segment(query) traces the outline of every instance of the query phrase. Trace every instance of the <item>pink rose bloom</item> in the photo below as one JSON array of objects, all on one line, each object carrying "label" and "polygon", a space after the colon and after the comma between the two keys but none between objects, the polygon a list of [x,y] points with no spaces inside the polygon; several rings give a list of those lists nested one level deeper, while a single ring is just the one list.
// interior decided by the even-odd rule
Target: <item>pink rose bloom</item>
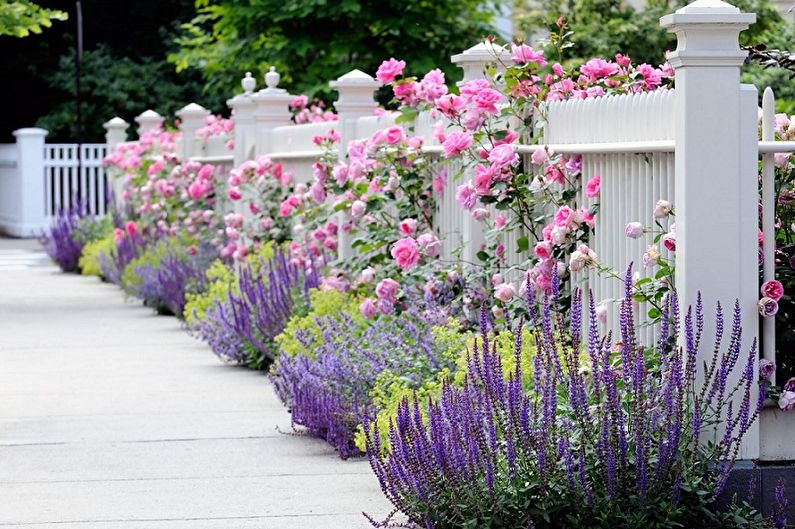
[{"label": "pink rose bloom", "polygon": [[766,282],[761,286],[761,292],[762,296],[767,297],[775,301],[779,301],[784,294],[784,288],[782,284],[777,280],[773,279]]},{"label": "pink rose bloom", "polygon": [[480,221],[486,219],[490,216],[490,214],[488,210],[484,208],[477,208],[472,211],[472,217],[476,220]]},{"label": "pink rose bloom", "polygon": [[201,198],[206,193],[206,189],[203,183],[199,182],[193,182],[188,188],[188,193],[191,198],[195,200]]},{"label": "pink rose bloom", "polygon": [[660,85],[662,78],[662,72],[656,69],[653,66],[643,63],[635,69],[643,76],[646,88],[653,90]]},{"label": "pink rose bloom", "polygon": [[213,174],[214,168],[211,164],[205,164],[200,169],[197,174],[197,178],[203,180],[207,180],[211,179]]},{"label": "pink rose bloom", "polygon": [[519,163],[519,157],[512,145],[506,144],[495,146],[488,155],[487,160],[497,169],[501,169],[510,166],[515,165]]},{"label": "pink rose bloom", "polygon": [[489,89],[489,82],[485,79],[475,79],[464,83],[460,87],[460,92],[461,96],[467,101],[473,100],[471,99],[483,90]]},{"label": "pink rose bloom", "polygon": [[670,214],[673,209],[672,205],[669,201],[663,200],[659,200],[656,204],[653,213],[654,219],[661,219],[666,217]]},{"label": "pink rose bloom", "polygon": [[391,58],[382,62],[377,71],[376,75],[376,79],[385,84],[391,83],[397,76],[402,75],[403,71],[406,66],[405,60],[404,61]]},{"label": "pink rose bloom", "polygon": [[592,79],[596,79],[610,76],[618,72],[618,65],[600,58],[593,58],[580,68],[580,72]]},{"label": "pink rose bloom", "polygon": [[795,392],[795,377],[792,377],[784,384],[783,389],[785,391],[791,391]]},{"label": "pink rose bloom", "polygon": [[470,210],[475,206],[478,194],[476,188],[470,183],[459,185],[456,192],[456,199],[461,206],[465,209]]},{"label": "pink rose bloom", "polygon": [[359,217],[365,212],[367,207],[366,203],[360,200],[357,200],[352,203],[351,208],[351,215],[355,217]]},{"label": "pink rose bloom", "polygon": [[764,359],[759,360],[759,375],[760,379],[769,381],[772,377],[776,370],[776,364],[770,360]]},{"label": "pink rose bloom", "polygon": [[464,151],[473,145],[474,141],[471,133],[457,131],[448,135],[443,144],[443,146],[445,157],[449,158],[460,155]]},{"label": "pink rose bloom", "polygon": [[399,284],[394,280],[390,278],[382,279],[376,286],[375,292],[379,299],[389,301],[394,301],[399,288]]},{"label": "pink rose bloom", "polygon": [[128,221],[125,226],[125,230],[128,235],[132,237],[136,235],[138,231],[136,223],[133,221]]},{"label": "pink rose bloom", "polygon": [[778,311],[778,305],[777,301],[767,297],[762,297],[758,303],[758,310],[761,316],[766,317],[770,317],[775,316]]},{"label": "pink rose bloom", "polygon": [[409,269],[416,265],[419,260],[420,256],[418,249],[417,243],[412,237],[407,237],[397,241],[392,247],[391,254],[398,266],[405,270]]},{"label": "pink rose bloom", "polygon": [[506,303],[515,297],[516,293],[515,287],[509,283],[503,283],[495,287],[494,295],[496,299]]},{"label": "pink rose bloom", "polygon": [[404,138],[404,132],[402,127],[398,126],[394,126],[389,128],[385,132],[385,137],[386,143],[390,145],[394,145],[401,142]]},{"label": "pink rose bloom", "polygon": [[644,233],[644,226],[639,222],[630,222],[625,229],[625,236],[629,238],[636,239],[640,238]]},{"label": "pink rose bloom", "polygon": [[500,213],[496,216],[495,221],[495,228],[500,229],[501,229],[506,225],[507,221],[505,216],[501,213]]},{"label": "pink rose bloom", "polygon": [[371,319],[377,314],[378,310],[377,304],[375,300],[371,298],[367,298],[360,303],[359,309],[362,315],[367,319]]},{"label": "pink rose bloom", "polygon": [[672,252],[676,252],[676,237],[675,232],[671,231],[671,232],[665,234],[662,238],[662,244],[668,251]]},{"label": "pink rose bloom", "polygon": [[372,267],[368,267],[362,271],[359,278],[361,282],[366,283],[370,283],[375,277],[375,271]]},{"label": "pink rose bloom", "polygon": [[435,193],[441,196],[444,194],[445,187],[447,182],[447,175],[446,171],[443,167],[433,178],[432,183],[432,188]]},{"label": "pink rose bloom", "polygon": [[562,206],[556,213],[554,219],[555,225],[560,226],[566,226],[571,223],[575,216],[573,210],[568,206]]},{"label": "pink rose bloom", "polygon": [[545,169],[545,177],[548,183],[552,183],[553,182],[561,184],[565,184],[565,178],[563,172],[559,166],[552,164],[554,165],[548,165]]},{"label": "pink rose bloom", "polygon": [[425,250],[426,254],[432,257],[438,256],[441,250],[441,242],[434,234],[428,233],[424,233],[417,238],[417,241],[421,247]]},{"label": "pink rose bloom", "polygon": [[599,175],[595,175],[587,182],[586,187],[586,196],[591,198],[599,196],[600,192],[600,185],[601,181]]},{"label": "pink rose bloom", "polygon": [[284,200],[280,205],[280,209],[279,209],[281,217],[287,217],[293,212],[294,208],[300,204],[300,199],[296,196],[293,195]]},{"label": "pink rose bloom", "polygon": [[393,92],[397,100],[406,105],[413,106],[419,101],[418,96],[419,98],[418,90],[419,86],[418,83],[412,81],[410,82],[401,82],[393,87]]},{"label": "pink rose bloom", "polygon": [[525,64],[529,62],[534,62],[541,68],[545,66],[547,62],[544,57],[544,52],[540,50],[537,51],[525,44],[517,45],[511,42],[511,51],[513,55],[513,60],[515,64]]},{"label": "pink rose bloom", "polygon": [[502,93],[490,88],[482,90],[472,98],[472,101],[478,109],[492,114],[497,114],[498,112],[496,105],[502,98]]},{"label": "pink rose bloom", "polygon": [[475,167],[474,185],[480,195],[484,195],[488,194],[491,186],[494,174],[493,167],[480,164]]},{"label": "pink rose bloom", "polygon": [[466,102],[460,97],[453,94],[447,94],[442,96],[435,101],[436,108],[442,112],[445,116],[452,117],[457,116],[460,112],[466,108]]},{"label": "pink rose bloom", "polygon": [[124,232],[123,230],[119,228],[115,228],[114,231],[114,238],[116,242],[120,242],[123,238],[124,236]]},{"label": "pink rose bloom", "polygon": [[531,162],[536,165],[540,165],[544,163],[549,159],[549,155],[546,149],[537,149],[532,152],[531,158]]},{"label": "pink rose bloom", "polygon": [[548,241],[543,241],[538,243],[535,247],[534,252],[536,256],[543,260],[546,260],[550,258],[552,253],[552,244]]},{"label": "pink rose bloom", "polygon": [[294,110],[300,110],[304,108],[308,105],[308,96],[304,95],[295,96],[289,104],[289,107]]},{"label": "pink rose bloom", "polygon": [[233,201],[237,201],[241,199],[242,199],[242,194],[239,188],[235,187],[230,187],[228,190],[228,198]]},{"label": "pink rose bloom", "polygon": [[782,169],[786,168],[789,162],[790,156],[791,158],[791,153],[774,153],[774,164],[776,168]]},{"label": "pink rose bloom", "polygon": [[426,101],[430,103],[434,103],[439,98],[447,94],[448,89],[445,83],[444,73],[438,68],[427,72],[419,84],[419,92],[421,97]]},{"label": "pink rose bloom", "polygon": [[642,257],[642,263],[645,268],[653,267],[658,263],[661,255],[657,246],[655,245],[650,245],[646,250]]},{"label": "pink rose bloom", "polygon": [[608,314],[607,306],[603,304],[599,304],[596,308],[596,315],[597,319],[601,324],[605,325],[607,322],[607,312]]},{"label": "pink rose bloom", "polygon": [[399,223],[399,231],[404,235],[412,235],[416,231],[417,225],[417,221],[412,218],[408,218],[410,219],[405,219]]},{"label": "pink rose bloom", "polygon": [[779,408],[785,411],[790,411],[795,409],[795,392],[791,391],[784,391],[781,395],[778,402]]}]

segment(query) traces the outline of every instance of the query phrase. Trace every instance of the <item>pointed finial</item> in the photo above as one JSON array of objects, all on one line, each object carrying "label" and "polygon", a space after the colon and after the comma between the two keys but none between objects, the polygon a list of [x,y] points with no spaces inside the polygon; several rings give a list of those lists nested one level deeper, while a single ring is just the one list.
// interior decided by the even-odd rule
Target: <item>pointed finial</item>
[{"label": "pointed finial", "polygon": [[244,90],[244,93],[248,95],[253,93],[256,86],[256,80],[252,76],[251,72],[246,72],[244,77],[241,81],[241,85]]},{"label": "pointed finial", "polygon": [[276,70],[274,66],[271,66],[268,72],[265,76],[265,82],[268,88],[272,89],[277,87],[279,83],[280,79],[280,74]]}]

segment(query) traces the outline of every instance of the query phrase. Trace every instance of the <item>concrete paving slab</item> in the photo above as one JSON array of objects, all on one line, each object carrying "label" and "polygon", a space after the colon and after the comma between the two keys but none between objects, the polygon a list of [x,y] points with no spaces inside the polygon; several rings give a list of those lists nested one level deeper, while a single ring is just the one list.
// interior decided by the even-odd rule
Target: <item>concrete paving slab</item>
[{"label": "concrete paving slab", "polygon": [[266,376],[220,363],[205,346],[189,336],[175,318],[159,317],[137,303],[126,301],[117,288],[90,278],[62,274],[53,267],[32,266],[42,256],[29,247],[16,248],[1,241],[0,266],[21,266],[0,274],[0,491],[0,527],[67,529],[217,529],[279,528],[304,529],[356,529],[368,527],[361,510],[380,516],[390,511],[365,460],[341,461],[326,444],[308,437],[282,434],[291,430],[289,415],[279,403]]}]

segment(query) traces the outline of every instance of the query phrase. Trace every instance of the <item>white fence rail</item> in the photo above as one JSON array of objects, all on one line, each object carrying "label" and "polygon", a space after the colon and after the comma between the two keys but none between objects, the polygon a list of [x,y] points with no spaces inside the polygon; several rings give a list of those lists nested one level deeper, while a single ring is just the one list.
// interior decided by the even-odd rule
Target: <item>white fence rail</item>
[{"label": "white fence rail", "polygon": [[106,144],[46,144],[44,157],[45,181],[45,214],[52,217],[60,210],[76,205],[84,208],[90,214],[101,215],[105,213],[109,195],[108,183],[102,161],[106,153]]}]

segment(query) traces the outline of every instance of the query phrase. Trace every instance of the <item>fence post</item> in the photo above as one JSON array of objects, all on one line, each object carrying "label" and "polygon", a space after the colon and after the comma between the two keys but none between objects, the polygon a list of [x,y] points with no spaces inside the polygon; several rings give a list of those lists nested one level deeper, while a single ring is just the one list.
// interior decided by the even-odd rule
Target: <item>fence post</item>
[{"label": "fence post", "polygon": [[48,217],[46,210],[45,193],[45,168],[44,163],[46,130],[39,128],[23,128],[12,132],[16,139],[17,155],[17,169],[16,174],[18,181],[16,188],[18,193],[16,200],[18,207],[17,224],[12,231],[12,235],[20,237],[31,237],[39,235],[47,227]]},{"label": "fence post", "polygon": [[256,129],[256,154],[266,154],[272,150],[271,131],[278,126],[290,125],[291,121],[291,115],[289,109],[289,104],[293,97],[285,89],[277,88],[281,76],[275,71],[275,67],[271,67],[265,78],[266,88],[262,89],[253,96],[256,107],[254,114]]},{"label": "fence post", "polygon": [[[369,75],[357,69],[355,69],[328,83],[330,87],[338,92],[338,100],[334,104],[339,116],[338,131],[341,137],[338,154],[340,161],[345,161],[347,153],[347,146],[356,136],[356,129],[359,118],[373,115],[378,105],[374,99],[375,92],[382,84]],[[351,238],[348,233],[341,229],[339,231],[338,252],[339,258],[343,259],[352,255]],[[343,212],[339,217],[341,227],[345,224],[348,214]]]},{"label": "fence post", "polygon": [[129,125],[125,120],[117,116],[104,123],[103,126],[106,130],[105,139],[106,140],[108,155],[118,145],[127,141],[127,133],[126,131]]},{"label": "fence post", "polygon": [[[720,302],[730,323],[735,300],[739,300],[743,317],[743,359],[758,335],[757,304],[758,297],[758,200],[757,93],[753,85],[740,85],[740,68],[747,54],[739,48],[739,33],[755,21],[755,15],[740,12],[737,8],[719,0],[698,0],[661,19],[661,25],[677,35],[678,47],[667,56],[676,71],[675,139],[676,285],[683,306],[695,305],[698,292],[702,294],[705,311],[705,344],[700,348],[697,366],[701,366],[712,357],[712,347],[708,344],[714,335],[714,314],[716,303]],[[746,435],[740,454],[740,459],[756,459],[759,454],[759,429],[757,421]],[[740,367],[727,385],[731,388],[740,378]],[[735,414],[739,409],[739,402],[734,402]]]},{"label": "fence post", "polygon": [[187,161],[193,156],[197,155],[196,148],[196,131],[206,124],[206,118],[211,115],[210,111],[195,103],[191,103],[176,112],[176,116],[180,119],[179,128],[181,135],[180,153],[182,160]]},{"label": "fence post", "polygon": [[256,86],[256,80],[252,77],[251,72],[247,72],[241,82],[244,93],[227,100],[227,104],[232,111],[232,119],[234,123],[234,166],[236,167],[252,157],[252,149],[256,141],[256,129],[254,113],[256,106],[253,92]]},{"label": "fence post", "polygon": [[[485,79],[493,83],[492,78],[485,71],[488,65],[495,64],[499,67],[501,61],[507,60],[511,55],[503,48],[485,40],[459,54],[451,56],[451,61],[463,70],[463,79],[457,83],[459,87],[470,80]],[[474,219],[466,209],[461,208],[460,212],[462,216],[461,229],[462,250],[461,257],[464,262],[475,263],[479,261],[477,254],[485,243],[485,238],[482,223]],[[455,194],[457,185],[462,181],[454,182],[451,178],[450,187],[444,192]],[[463,182],[474,177],[473,169],[465,169]]]},{"label": "fence post", "polygon": [[138,131],[139,138],[143,132],[144,133],[158,128],[162,126],[164,118],[154,111],[150,109],[145,111],[136,117],[135,120],[138,124]]}]

